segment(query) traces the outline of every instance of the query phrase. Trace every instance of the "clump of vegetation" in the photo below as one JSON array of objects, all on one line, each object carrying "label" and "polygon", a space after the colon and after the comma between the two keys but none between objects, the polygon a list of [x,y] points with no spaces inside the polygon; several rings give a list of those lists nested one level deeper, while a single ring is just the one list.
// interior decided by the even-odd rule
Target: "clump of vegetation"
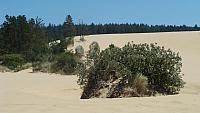
[{"label": "clump of vegetation", "polygon": [[21,70],[23,65],[25,62],[25,60],[23,56],[19,54],[5,54],[1,56],[0,55],[0,59],[1,65],[5,66],[10,69],[16,71]]},{"label": "clump of vegetation", "polygon": [[50,47],[52,54],[59,54],[65,52],[65,45],[62,43],[55,42],[55,43],[50,45]]},{"label": "clump of vegetation", "polygon": [[95,42],[92,42],[89,46],[89,53],[88,54],[90,55],[87,55],[91,58],[89,59],[95,59],[99,56],[100,52],[100,47],[98,43],[94,41]]},{"label": "clump of vegetation", "polygon": [[84,57],[84,48],[80,45],[76,47],[75,50],[75,55],[76,55],[81,58],[83,55]]},{"label": "clump of vegetation", "polygon": [[58,55],[55,57],[54,63],[53,61],[51,68],[51,71],[55,73],[66,74],[74,74],[78,61],[78,58],[72,53],[62,53]]},{"label": "clump of vegetation", "polygon": [[38,71],[43,72],[55,73],[62,74],[73,74],[76,67],[76,64],[78,60],[77,56],[71,51],[67,51],[67,48],[68,46],[73,44],[73,38],[68,38],[66,39],[62,39],[57,42],[55,42],[51,43],[49,49],[49,53],[43,56],[40,56],[41,59],[36,61],[37,62],[33,62],[33,71],[36,72]]},{"label": "clump of vegetation", "polygon": [[147,77],[143,75],[138,73],[138,75],[137,73],[133,79],[133,81],[131,81],[129,88],[126,88],[123,94],[127,97],[127,95],[130,97],[136,96],[140,97],[142,96],[149,95],[150,91],[149,93],[148,86],[148,79]]},{"label": "clump of vegetation", "polygon": [[88,76],[89,72],[87,71],[91,71],[90,70],[86,68],[90,66],[86,65],[86,63],[78,63],[76,68],[76,72],[78,77],[78,82],[77,80],[78,86],[79,84],[81,88],[84,88],[84,85],[85,87],[88,81]]},{"label": "clump of vegetation", "polygon": [[177,94],[184,85],[184,81],[182,79],[181,69],[182,65],[181,60],[182,60],[178,53],[171,51],[170,49],[166,50],[162,47],[161,47],[156,44],[137,44],[129,43],[120,49],[112,44],[106,49],[99,53],[97,53],[95,57],[90,57],[94,54],[88,54],[88,58],[84,63],[79,66],[83,68],[81,68],[78,73],[79,79],[78,83],[80,84],[83,89],[83,93],[81,97],[84,99],[96,97],[113,98],[123,97],[144,96],[148,96],[153,95],[157,92],[163,94]]},{"label": "clump of vegetation", "polygon": [[[50,72],[52,64],[60,61],[56,61],[57,56],[66,52],[68,46],[74,44],[74,37],[76,33],[75,25],[74,24],[71,16],[69,14],[67,17],[61,29],[59,29],[60,33],[58,34],[57,33],[48,31],[42,22],[43,21],[39,18],[34,19],[32,18],[28,20],[25,16],[25,15],[14,16],[10,16],[6,15],[4,23],[1,25],[0,30],[0,56],[1,54],[0,65],[7,67],[7,65],[9,69],[17,71],[28,67],[30,66],[24,65],[22,64],[24,63],[32,63],[33,68],[33,72],[34,71]],[[53,36],[56,39],[52,39]],[[58,43],[58,39],[59,41],[61,43]],[[48,42],[48,41],[52,41],[53,42]],[[62,34],[61,36],[60,34],[61,32]],[[58,69],[61,67],[57,67]],[[51,29],[51,27],[48,28]],[[53,65],[54,66],[57,64]]]}]

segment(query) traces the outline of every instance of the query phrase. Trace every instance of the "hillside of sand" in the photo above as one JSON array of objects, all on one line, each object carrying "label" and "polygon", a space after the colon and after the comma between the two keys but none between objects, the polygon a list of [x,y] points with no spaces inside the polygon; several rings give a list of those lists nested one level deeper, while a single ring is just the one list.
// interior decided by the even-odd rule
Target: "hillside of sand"
[{"label": "hillside of sand", "polygon": [[168,96],[144,97],[139,98],[135,97],[134,98],[106,99],[101,99],[79,100],[82,91],[77,84],[77,77],[74,75],[64,76],[55,74],[37,73],[32,73],[30,68],[29,69],[15,73],[0,73],[0,113],[200,113],[200,73],[199,69],[200,59],[200,32],[174,32],[170,33],[166,33],[124,34],[93,35],[85,37],[86,41],[82,42],[79,41],[79,37],[75,38],[75,47],[78,45],[82,45],[85,49],[86,52],[90,43],[94,41],[97,41],[102,49],[105,49],[110,43],[114,44],[119,47],[124,46],[127,42],[142,43],[158,43],[158,45],[165,46],[166,50],[168,47],[176,52],[179,52],[183,60],[183,66],[182,71],[184,74],[183,78],[186,83],[185,87],[181,90],[180,94],[176,95]]}]

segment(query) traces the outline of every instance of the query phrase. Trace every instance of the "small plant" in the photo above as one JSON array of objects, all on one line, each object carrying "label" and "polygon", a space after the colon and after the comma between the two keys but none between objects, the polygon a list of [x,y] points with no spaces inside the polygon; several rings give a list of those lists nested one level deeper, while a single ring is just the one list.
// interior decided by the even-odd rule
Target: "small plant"
[{"label": "small plant", "polygon": [[145,76],[141,74],[137,74],[133,80],[133,83],[131,83],[131,88],[134,89],[134,93],[132,94],[135,94],[131,96],[140,96],[138,97],[148,95],[149,91],[148,93],[148,78]]}]

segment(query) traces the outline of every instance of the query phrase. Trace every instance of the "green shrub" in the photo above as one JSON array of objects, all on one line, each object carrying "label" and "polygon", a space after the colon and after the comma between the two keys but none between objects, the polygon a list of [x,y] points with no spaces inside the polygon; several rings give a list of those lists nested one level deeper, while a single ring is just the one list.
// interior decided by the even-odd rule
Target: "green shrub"
[{"label": "green shrub", "polygon": [[86,64],[82,63],[78,63],[76,68],[77,76],[79,77],[77,82],[81,87],[82,88],[86,85],[88,80],[87,78],[88,74],[87,76],[88,73],[87,70],[88,72]]},{"label": "green shrub", "polygon": [[94,41],[95,42],[92,42],[89,46],[89,51],[88,55],[91,59],[95,59],[99,56],[100,52],[100,47],[98,43]]},{"label": "green shrub", "polygon": [[75,71],[77,64],[78,61],[75,55],[71,53],[63,53],[58,55],[57,55],[54,62],[51,67],[52,72],[56,73],[67,74],[73,74]]},{"label": "green shrub", "polygon": [[181,87],[183,87],[184,83],[182,79],[181,69],[182,65],[181,60],[182,60],[178,53],[176,53],[170,50],[171,49],[165,50],[164,47],[157,46],[157,44],[149,44],[151,45],[145,44],[137,44],[139,45],[129,43],[122,48],[121,58],[122,57],[121,62],[128,67],[133,74],[140,73],[141,73],[146,76],[147,76],[149,84],[153,90],[154,90],[160,93],[167,94],[175,94],[179,92]]},{"label": "green shrub", "polygon": [[84,88],[83,93],[81,98],[101,97],[101,89],[107,89],[106,97],[110,97],[114,98],[119,97],[136,96],[140,96],[151,95],[155,92],[166,94],[177,94],[184,85],[182,78],[181,69],[182,65],[181,60],[182,60],[178,53],[173,52],[169,49],[165,51],[164,47],[157,46],[157,44],[134,44],[129,43],[121,48],[116,47],[112,44],[106,49],[101,52],[95,59],[95,63],[93,62],[88,65],[88,61],[91,61],[90,58],[84,63],[87,68],[83,68],[81,72],[80,71],[78,75],[81,82],[83,78],[84,84],[79,83]]},{"label": "green shrub", "polygon": [[78,45],[75,49],[75,53],[78,57],[82,58],[80,57],[84,56],[84,48],[83,47],[79,45],[79,47]]},{"label": "green shrub", "polygon": [[60,39],[59,41],[55,41],[51,43],[50,44],[50,48],[52,53],[55,54],[60,54],[65,52],[66,49],[67,51],[67,49],[71,44],[73,47],[74,43],[74,38],[73,37],[69,37],[65,39]]},{"label": "green shrub", "polygon": [[53,54],[59,54],[65,52],[64,48],[65,49],[66,48],[62,47],[64,46],[59,43],[55,43],[57,44],[52,44],[51,46],[51,50]]},{"label": "green shrub", "polygon": [[0,59],[1,65],[5,66],[12,70],[18,71],[21,70],[22,65],[25,63],[24,57],[22,55],[18,54],[6,54],[1,56],[0,55]]}]

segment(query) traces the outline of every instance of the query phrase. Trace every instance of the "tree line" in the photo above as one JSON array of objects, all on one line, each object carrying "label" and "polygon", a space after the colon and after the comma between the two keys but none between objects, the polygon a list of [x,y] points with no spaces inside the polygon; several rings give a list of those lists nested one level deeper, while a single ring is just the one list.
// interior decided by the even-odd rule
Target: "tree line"
[{"label": "tree line", "polygon": [[[187,31],[199,31],[200,29],[200,27],[197,25],[193,26],[181,25],[156,25],[138,24],[137,23],[131,24],[127,23],[123,24],[112,23],[106,24],[96,24],[92,23],[90,24],[76,24],[75,27],[76,34],[77,36],[84,35],[89,35],[104,34],[108,34],[125,33],[145,33],[162,32],[170,32]],[[62,37],[63,31],[63,25],[60,24],[60,25],[49,24],[45,29],[47,31],[49,40],[60,39],[58,38]]]},{"label": "tree line", "polygon": [[80,29],[78,29],[82,26],[83,28],[83,32],[85,35],[102,34],[122,33],[143,33],[160,32],[165,32],[182,31],[196,31],[200,30],[200,26],[199,28],[196,24],[194,27],[192,27],[184,25],[177,26],[175,25],[155,25],[139,24],[135,24],[137,23],[131,24],[127,23],[123,24],[110,23],[108,24],[95,24],[93,23],[89,25],[85,24],[83,25],[76,25],[77,33],[78,34],[80,34]]},{"label": "tree line", "polygon": [[[31,25],[34,27],[39,26],[41,30],[39,30],[43,32],[42,34],[38,33],[41,35],[46,38],[47,41],[49,42],[62,39],[68,35],[64,32],[72,32],[71,35],[77,36],[82,35],[87,35],[106,34],[126,33],[144,33],[161,32],[165,32],[184,31],[199,31],[200,29],[200,27],[197,25],[193,26],[181,25],[152,25],[142,24],[132,23],[134,24],[128,23],[124,23],[120,24],[116,23],[100,24],[93,24],[95,23],[87,24],[76,24],[72,23],[72,27],[70,28],[69,26],[69,29],[72,29],[71,31],[64,30],[64,29],[68,29],[65,25],[67,24],[65,22],[61,24],[57,25],[53,24],[49,24],[46,26],[43,24],[41,19],[37,18],[37,21],[33,19],[27,20],[25,16],[24,15],[20,15],[16,17],[14,16],[10,16],[6,15],[6,21],[1,25],[1,29],[2,29],[7,26],[7,25],[9,22],[13,24],[9,26],[16,27],[15,29],[17,32],[12,31],[12,32],[9,36],[15,38],[12,35],[18,35],[15,33],[20,32],[19,30],[22,26],[27,29],[26,30],[25,32],[28,31],[28,30]],[[5,33],[6,32],[11,32],[11,31],[9,31],[1,30],[1,35]],[[69,14],[67,18],[72,22],[73,22],[72,18]],[[32,36],[30,35],[30,33],[28,37]],[[20,48],[16,48],[14,49],[18,49]],[[34,25],[32,24],[36,24],[37,25]],[[38,24],[40,24],[42,25],[38,25]],[[68,34],[69,36],[70,34],[70,33]]]}]

